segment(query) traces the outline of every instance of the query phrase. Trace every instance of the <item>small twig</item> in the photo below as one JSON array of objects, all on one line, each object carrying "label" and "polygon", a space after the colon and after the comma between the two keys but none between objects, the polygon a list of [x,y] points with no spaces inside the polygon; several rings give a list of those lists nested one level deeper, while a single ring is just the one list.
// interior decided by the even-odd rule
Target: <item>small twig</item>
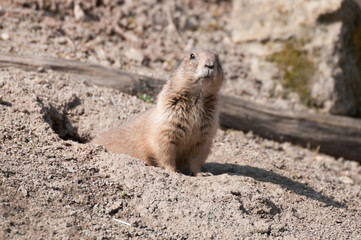
[{"label": "small twig", "polygon": [[76,53],[78,50],[78,46],[75,41],[74,39],[68,31],[64,29],[62,29],[63,34],[64,34],[68,41],[70,41],[73,45],[73,50],[75,54],[76,54]]},{"label": "small twig", "polygon": [[128,223],[115,218],[113,218],[114,220],[118,222],[127,226],[131,226],[132,225]]},{"label": "small twig", "polygon": [[167,17],[168,19],[168,23],[170,27],[176,34],[176,35],[179,39],[181,43],[183,43],[183,39],[178,30],[173,20],[172,13],[172,9],[173,1],[170,1],[166,8]]},{"label": "small twig", "polygon": [[315,154],[313,158],[313,161],[315,161],[319,153],[320,147],[320,145],[318,145],[316,149]]},{"label": "small twig", "polygon": [[133,43],[139,42],[139,40],[137,36],[128,32],[124,31],[121,27],[120,28],[116,22],[114,25],[113,23],[113,30],[123,38],[130,42],[135,42]]},{"label": "small twig", "polygon": [[83,48],[86,50],[88,50],[99,44],[103,44],[101,43],[104,42],[104,38],[97,36],[99,37],[97,37],[94,39],[89,41],[83,45]]},{"label": "small twig", "polygon": [[41,11],[40,11],[29,9],[1,9],[0,7],[0,15],[7,13],[10,14],[20,14],[24,15],[29,14],[34,14],[38,16],[40,16],[44,13]]}]

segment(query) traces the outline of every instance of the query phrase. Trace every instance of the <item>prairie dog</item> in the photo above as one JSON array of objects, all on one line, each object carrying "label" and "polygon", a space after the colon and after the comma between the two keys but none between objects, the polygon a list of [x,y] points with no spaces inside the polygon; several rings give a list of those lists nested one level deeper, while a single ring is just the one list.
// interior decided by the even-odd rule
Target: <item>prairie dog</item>
[{"label": "prairie dog", "polygon": [[200,171],[210,152],[211,145],[219,124],[218,107],[218,94],[223,82],[223,71],[217,54],[211,51],[195,50],[186,55],[186,56],[167,82],[158,96],[156,106],[134,119],[127,122],[119,127],[97,136],[92,142],[103,145],[110,152],[126,154],[143,160],[149,165],[162,167],[170,171],[182,171],[188,167],[193,175],[197,175]]}]

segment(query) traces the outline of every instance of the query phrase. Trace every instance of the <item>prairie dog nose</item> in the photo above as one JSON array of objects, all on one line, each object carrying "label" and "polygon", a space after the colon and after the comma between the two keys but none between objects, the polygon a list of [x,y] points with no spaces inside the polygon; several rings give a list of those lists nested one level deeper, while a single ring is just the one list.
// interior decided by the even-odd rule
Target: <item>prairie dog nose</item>
[{"label": "prairie dog nose", "polygon": [[211,69],[215,68],[214,67],[214,61],[212,60],[207,60],[205,63],[205,67]]}]

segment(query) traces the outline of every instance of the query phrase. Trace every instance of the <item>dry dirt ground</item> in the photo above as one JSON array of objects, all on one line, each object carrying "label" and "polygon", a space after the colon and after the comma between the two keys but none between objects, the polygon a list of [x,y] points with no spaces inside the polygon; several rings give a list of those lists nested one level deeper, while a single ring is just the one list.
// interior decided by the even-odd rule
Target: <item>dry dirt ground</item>
[{"label": "dry dirt ground", "polygon": [[[361,239],[361,167],[359,163],[342,159],[338,159],[287,143],[279,143],[233,130],[219,130],[215,140],[212,153],[203,169],[210,176],[202,177],[193,177],[147,166],[141,161],[128,156],[109,153],[101,147],[86,142],[100,132],[119,124],[126,119],[150,108],[152,104],[143,102],[136,97],[123,94],[115,90],[90,86],[81,81],[76,81],[68,75],[50,71],[27,72],[12,68],[0,69],[0,239],[266,239]],[[44,16],[30,15],[24,11],[29,9],[10,4],[13,12],[0,15],[0,33],[9,33],[10,40],[0,40],[0,51],[57,56],[61,53],[67,55],[71,43],[56,40],[60,35],[43,21]],[[77,59],[103,64],[100,60],[89,55]],[[50,17],[54,24],[59,24],[57,19]],[[168,71],[165,67],[158,71]],[[227,59],[222,60],[227,66]]]},{"label": "dry dirt ground", "polygon": [[[106,0],[69,0],[65,1],[51,0],[1,0],[0,17],[0,32],[8,34],[9,40],[4,43],[0,39],[0,51],[51,56],[100,64],[112,68],[121,69],[166,80],[182,58],[184,51],[194,48],[205,48],[217,51],[222,61],[225,74],[227,81],[222,89],[223,93],[240,95],[245,99],[251,100],[262,104],[269,104],[275,108],[313,111],[316,109],[309,109],[292,94],[286,100],[278,93],[279,81],[270,82],[253,75],[250,71],[254,56],[244,51],[243,45],[234,44],[231,39],[230,19],[233,2],[228,0],[222,1],[211,0],[205,1],[177,0],[173,1],[151,0],[124,1]],[[76,9],[81,9],[84,15],[77,20],[75,16],[80,15]],[[264,74],[269,75],[271,70],[267,67]],[[79,2],[79,8],[75,7],[75,2]]]}]

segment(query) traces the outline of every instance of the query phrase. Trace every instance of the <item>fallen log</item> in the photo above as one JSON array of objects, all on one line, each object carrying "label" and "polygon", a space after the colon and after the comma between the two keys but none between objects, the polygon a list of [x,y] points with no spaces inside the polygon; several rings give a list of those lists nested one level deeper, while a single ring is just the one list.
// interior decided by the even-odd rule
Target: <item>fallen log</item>
[{"label": "fallen log", "polygon": [[164,80],[157,79],[119,70],[111,69],[99,65],[84,63],[79,61],[62,59],[49,57],[33,56],[19,55],[6,53],[0,53],[0,68],[13,67],[29,71],[38,71],[49,70],[58,71],[72,74],[74,78],[83,80],[90,84],[118,89],[128,94],[135,95],[142,93],[146,93],[153,96],[157,95],[160,91],[165,82]]},{"label": "fallen log", "polygon": [[[343,157],[347,159],[356,160],[361,162],[361,120],[353,118],[338,116],[293,112],[275,109],[268,106],[250,102],[236,96],[221,95],[221,111],[220,120],[223,127],[236,129],[246,131],[251,131],[260,136],[273,139],[279,141],[288,141],[305,146],[320,147],[320,151],[337,157]],[[111,69],[97,65],[84,63],[77,61],[43,57],[25,56],[21,56],[13,54],[6,54],[0,53],[0,68],[10,67],[14,67],[32,71],[51,69],[72,74],[74,78],[85,80],[88,83],[118,89],[123,92],[134,95],[146,93],[152,96],[158,95],[165,81],[123,71]]]},{"label": "fallen log", "polygon": [[309,147],[319,147],[319,151],[338,157],[343,157],[347,159],[356,160],[361,162],[361,119],[340,116],[294,112],[279,110],[266,106],[246,101],[238,97],[222,95],[221,98],[221,110],[220,118],[222,126],[229,128],[233,128],[245,131],[251,131],[257,135],[279,141],[287,141]]}]

